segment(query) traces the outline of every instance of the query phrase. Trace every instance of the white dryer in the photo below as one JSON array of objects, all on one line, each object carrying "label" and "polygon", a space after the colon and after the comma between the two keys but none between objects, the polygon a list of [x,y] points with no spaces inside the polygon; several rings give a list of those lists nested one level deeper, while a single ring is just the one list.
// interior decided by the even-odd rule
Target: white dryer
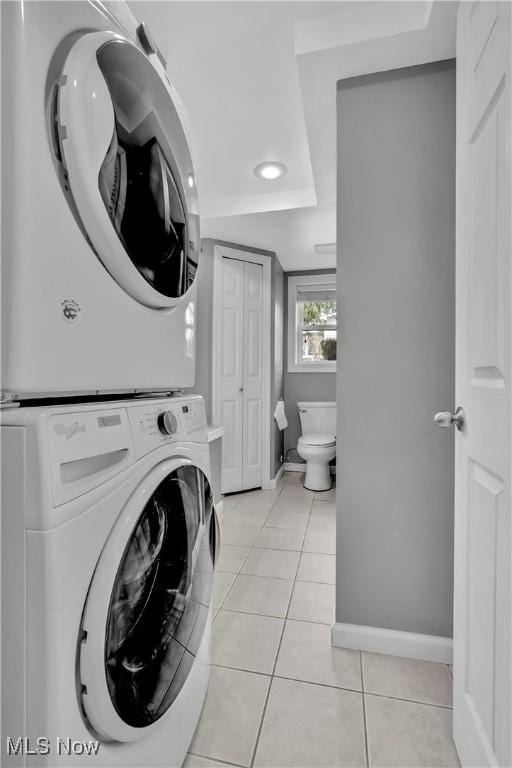
[{"label": "white dryer", "polygon": [[193,385],[195,370],[195,284],[200,248],[197,194],[183,108],[148,29],[136,21],[125,3],[79,2],[13,2],[1,3],[3,144],[2,193],[2,387],[4,399],[96,392],[167,391]]},{"label": "white dryer", "polygon": [[220,542],[209,480],[209,460],[204,403],[201,397],[179,397],[61,406],[11,409],[1,413],[2,463],[2,765],[89,766],[180,766],[193,736],[204,699],[209,673],[211,621],[210,601],[215,554]]}]

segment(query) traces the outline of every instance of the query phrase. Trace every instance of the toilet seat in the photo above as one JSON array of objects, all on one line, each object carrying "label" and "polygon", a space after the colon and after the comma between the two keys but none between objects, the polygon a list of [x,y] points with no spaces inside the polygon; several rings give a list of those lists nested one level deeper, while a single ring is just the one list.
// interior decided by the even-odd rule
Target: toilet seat
[{"label": "toilet seat", "polygon": [[331,434],[313,434],[309,435],[305,435],[299,438],[298,444],[304,446],[328,447],[332,446],[336,444],[336,437]]}]

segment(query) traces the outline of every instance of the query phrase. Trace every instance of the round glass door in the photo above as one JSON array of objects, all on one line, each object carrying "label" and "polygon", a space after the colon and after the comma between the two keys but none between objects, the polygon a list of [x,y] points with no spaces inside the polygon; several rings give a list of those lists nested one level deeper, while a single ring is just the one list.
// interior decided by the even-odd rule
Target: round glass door
[{"label": "round glass door", "polygon": [[155,722],[167,711],[185,683],[201,643],[209,611],[213,574],[215,525],[211,490],[207,478],[197,467],[186,465],[173,470],[156,488],[139,517],[122,555],[112,589],[107,617],[104,645],[104,667],[109,695],[113,706],[122,721],[133,728],[143,728]]},{"label": "round glass door", "polygon": [[[148,96],[126,77],[132,55],[131,48],[113,41],[104,45],[98,50],[97,60],[111,96],[115,117],[113,136],[99,173],[99,189],[113,226],[129,257],[144,279],[159,292],[169,297],[179,297],[187,291],[193,281],[197,267],[197,255],[190,250],[186,208],[180,182],[157,137],[156,126],[151,125],[155,117],[155,105],[148,102]],[[137,111],[137,118],[133,119],[132,111]]]},{"label": "round glass door", "polygon": [[112,33],[89,33],[79,39],[72,48],[65,62],[63,75],[55,88],[53,118],[56,155],[63,167],[63,187],[74,211],[78,213],[86,235],[99,257],[116,280],[136,298],[149,305],[160,308],[173,306],[191,287],[196,275],[200,250],[197,196],[189,147],[174,100],[178,98],[166,77],[133,43]]}]

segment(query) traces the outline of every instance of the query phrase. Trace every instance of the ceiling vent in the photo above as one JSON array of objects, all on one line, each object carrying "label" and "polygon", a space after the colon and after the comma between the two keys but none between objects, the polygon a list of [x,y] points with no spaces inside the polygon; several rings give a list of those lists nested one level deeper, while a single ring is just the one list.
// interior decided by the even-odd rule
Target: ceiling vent
[{"label": "ceiling vent", "polygon": [[336,242],[332,243],[327,243],[315,244],[314,247],[315,253],[319,255],[329,255],[336,254]]}]

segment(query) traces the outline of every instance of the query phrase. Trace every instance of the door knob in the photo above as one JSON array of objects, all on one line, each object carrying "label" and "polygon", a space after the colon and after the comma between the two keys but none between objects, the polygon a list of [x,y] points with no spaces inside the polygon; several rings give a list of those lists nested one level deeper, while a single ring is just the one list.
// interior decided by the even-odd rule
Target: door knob
[{"label": "door knob", "polygon": [[241,392],[243,392],[243,387],[239,387],[238,391]]},{"label": "door knob", "polygon": [[463,408],[459,406],[454,413],[447,411],[442,411],[435,414],[434,419],[435,423],[439,426],[445,428],[455,425],[458,431],[463,431],[465,424],[465,414]]}]

